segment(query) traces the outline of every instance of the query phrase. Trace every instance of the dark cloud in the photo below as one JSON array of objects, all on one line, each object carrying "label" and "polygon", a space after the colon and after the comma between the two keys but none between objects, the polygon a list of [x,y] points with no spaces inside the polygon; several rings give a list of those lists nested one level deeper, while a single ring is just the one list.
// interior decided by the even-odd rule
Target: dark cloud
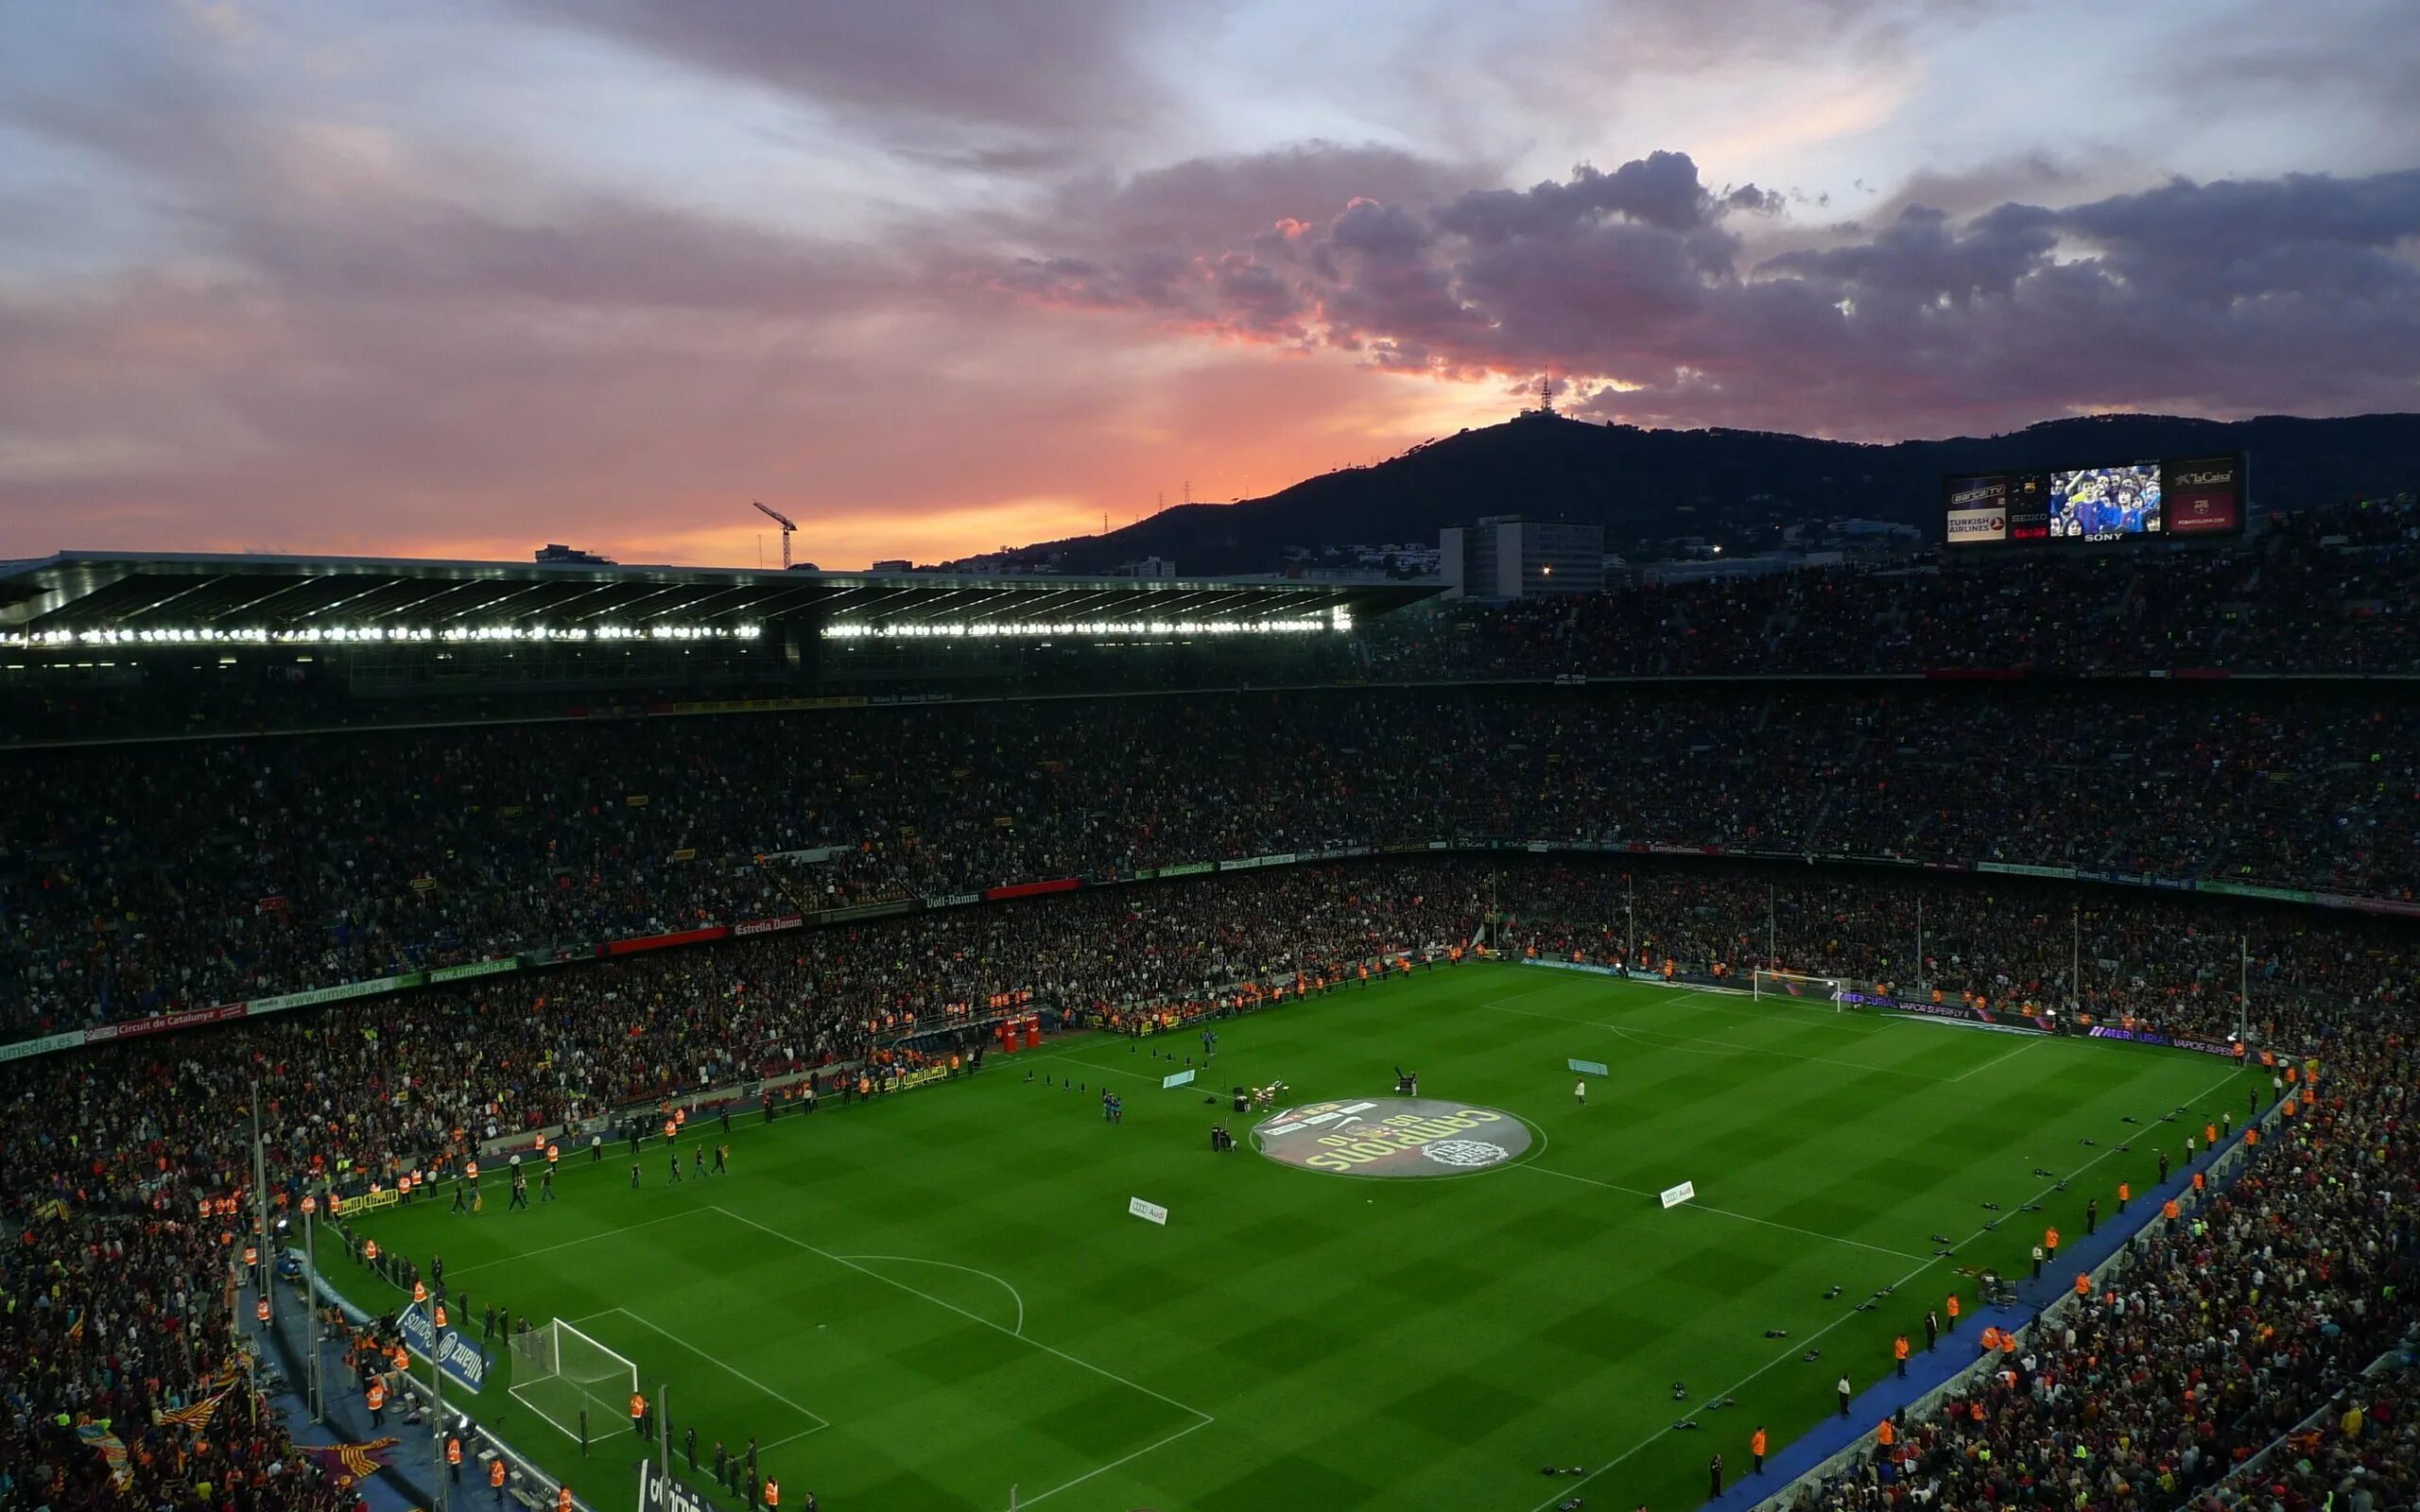
[{"label": "dark cloud", "polygon": [[1063,269],[1051,286],[1065,302],[1150,309],[1198,328],[1270,335],[1357,352],[1378,366],[1455,375],[1561,372],[1579,380],[1581,409],[1651,422],[1789,427],[1869,436],[1918,434],[2110,406],[2172,407],[2206,413],[2409,407],[2420,380],[2420,273],[2408,249],[2420,232],[2420,172],[2169,184],[2056,209],[2012,200],[1961,214],[1909,201],[1866,229],[1835,228],[1825,244],[1749,259],[1738,223],[1773,210],[1777,198],[1756,188],[1708,190],[1685,154],[1665,152],[1524,190],[1478,189],[1420,204],[1354,197],[1280,234],[1193,245],[1174,263],[1162,246],[1148,284],[1132,272]]},{"label": "dark cloud", "polygon": [[[876,5],[811,0],[807,3],[658,4],[651,0],[545,0],[544,11],[561,22],[687,64],[811,99],[825,106],[922,134],[936,129],[979,129],[1043,136],[1140,121],[1156,108],[1130,52],[1134,42],[1167,14],[1159,0],[884,0]],[[987,162],[1013,161],[1033,153],[1032,145],[1013,140],[977,149]]]}]

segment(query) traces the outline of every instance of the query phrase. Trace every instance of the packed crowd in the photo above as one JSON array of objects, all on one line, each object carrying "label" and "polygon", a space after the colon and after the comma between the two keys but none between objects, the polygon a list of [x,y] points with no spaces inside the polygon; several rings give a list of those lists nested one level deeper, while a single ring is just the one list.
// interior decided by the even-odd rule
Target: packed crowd
[{"label": "packed crowd", "polygon": [[[1904,1471],[1826,1492],[1845,1508],[1916,1499],[1944,1508],[2018,1500],[2025,1483],[2107,1496],[2112,1473],[2143,1490],[2204,1484],[2239,1449],[2277,1435],[2411,1322],[2414,1049],[2406,1030],[2420,946],[2407,927],[2338,914],[2007,879],[1960,879],[1625,858],[1585,863],[1515,854],[1275,868],[886,919],[470,982],[12,1064],[0,1073],[0,1216],[24,1233],[0,1258],[0,1393],[18,1405],[0,1455],[29,1505],[85,1504],[108,1468],[77,1430],[106,1418],[154,1506],[239,1505],[247,1512],[333,1511],[337,1491],[235,1410],[199,1433],[151,1418],[216,1390],[231,1360],[220,1225],[186,1222],[199,1201],[247,1189],[249,1112],[257,1098],[275,1178],[389,1177],[398,1161],[458,1160],[479,1141],[774,1073],[843,1066],[871,1047],[960,1024],[1004,992],[1052,1021],[1126,1006],[1252,1001],[1236,985],[1349,975],[1359,963],[1465,943],[1499,919],[1502,943],[1615,955],[1699,974],[1774,961],[1795,970],[1883,979],[1913,972],[1949,991],[2056,997],[2070,959],[2084,963],[2082,996],[2183,1029],[2232,1028],[2237,941],[2250,940],[2256,1032],[2327,1059],[2324,1099],[2192,1232],[2150,1248],[2117,1302],[2078,1321],[2075,1342],[2033,1340],[2037,1364],[1984,1393],[1985,1418],[1927,1429]],[[2339,1476],[2368,1457],[2388,1472],[2403,1437],[2384,1427],[2325,1459]],[[2188,1405],[2178,1387],[2195,1370],[2205,1383]]]},{"label": "packed crowd", "polygon": [[2411,673],[2420,668],[2420,507],[2375,503],[2275,514],[2264,533],[2230,547],[2175,552],[1937,554],[1917,559],[1826,566],[1495,605],[1447,606],[1374,621],[1368,633],[1375,676],[1396,679],[1924,673],[1943,669],[2103,675],[2189,669],[2259,673]]},{"label": "packed crowd", "polygon": [[21,753],[0,762],[0,1025],[10,1037],[359,980],[475,958],[877,901],[948,896],[1029,880],[1115,877],[1167,865],[1433,841],[1540,840],[1562,845],[1660,844],[1964,864],[1988,860],[2403,898],[2420,873],[2420,705],[2377,696],[2159,686],[2123,695],[2083,687],[1990,690],[1914,684],[1835,689],[1374,690],[728,716],[582,728],[507,726],[116,749],[106,763],[78,752]]}]

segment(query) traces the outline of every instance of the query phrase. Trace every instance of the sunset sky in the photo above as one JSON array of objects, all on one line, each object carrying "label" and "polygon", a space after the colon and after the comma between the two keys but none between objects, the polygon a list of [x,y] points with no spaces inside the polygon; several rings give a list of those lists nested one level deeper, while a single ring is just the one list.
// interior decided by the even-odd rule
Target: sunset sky
[{"label": "sunset sky", "polygon": [[1550,371],[1575,412],[1650,425],[1749,425],[1867,439],[1986,432],[2096,409],[2325,414],[2420,408],[2420,68],[2410,1],[1620,0],[1340,0],[1241,6],[1152,0],[421,1],[410,3],[19,5],[0,13],[0,558],[80,547],[520,558],[560,540],[631,560],[750,565],[779,551],[750,499],[797,517],[802,559],[942,558],[1119,524],[1182,494],[1224,501],[1507,415]]}]

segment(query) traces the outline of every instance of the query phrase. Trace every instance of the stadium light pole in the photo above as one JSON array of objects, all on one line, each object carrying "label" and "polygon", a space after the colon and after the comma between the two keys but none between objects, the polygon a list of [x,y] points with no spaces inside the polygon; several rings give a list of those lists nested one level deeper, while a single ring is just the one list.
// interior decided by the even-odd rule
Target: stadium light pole
[{"label": "stadium light pole", "polygon": [[2238,1042],[2242,1044],[2248,1043],[2248,934],[2239,937],[2239,972]]},{"label": "stadium light pole", "polygon": [[255,1219],[259,1239],[255,1253],[260,1263],[253,1267],[251,1279],[258,1299],[268,1302],[269,1313],[267,1322],[273,1325],[275,1318],[273,1288],[267,1280],[274,1268],[268,1259],[273,1236],[268,1225],[268,1196],[265,1174],[265,1151],[261,1128],[260,1101],[257,1080],[251,1082],[252,1160],[255,1188]]},{"label": "stadium light pole", "polygon": [[2075,1011],[2081,1012],[2080,936],[2081,906],[2078,902],[2071,905],[2071,945],[2070,984],[2073,1002],[2071,1005]]},{"label": "stadium light pole", "polygon": [[1778,970],[1776,916],[1773,886],[1768,885],[1768,938],[1767,970]]},{"label": "stadium light pole", "polygon": [[317,1195],[307,1190],[301,1203],[304,1222],[306,1281],[310,1291],[308,1368],[306,1378],[307,1405],[314,1422],[323,1420],[324,1412],[321,1389],[321,1344],[318,1300],[315,1237],[316,1214],[319,1204]]}]

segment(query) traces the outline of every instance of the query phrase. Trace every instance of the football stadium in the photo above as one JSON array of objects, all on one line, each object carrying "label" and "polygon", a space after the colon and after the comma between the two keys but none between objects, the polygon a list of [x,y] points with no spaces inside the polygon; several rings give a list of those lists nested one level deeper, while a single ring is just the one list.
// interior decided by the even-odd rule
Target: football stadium
[{"label": "football stadium", "polygon": [[[2281,643],[2245,627],[2308,612],[2322,574],[2365,603],[2407,597],[2407,529],[2404,506],[2272,516],[2258,534],[2105,570],[1948,546],[1925,578],[1847,570],[1529,602],[1438,604],[1430,588],[1219,581],[1029,583],[343,559],[70,555],[10,566],[9,1013],[10,1349],[24,1398],[6,1459],[56,1487],[307,1461],[326,1490],[414,1504],[1150,1508],[1853,1505],[1894,1484],[1981,1506],[2020,1484],[2090,1501],[2117,1485],[2147,1504],[2408,1465],[2412,1059],[2409,648],[2394,617],[2337,612]],[[2149,581],[2166,604],[2161,644],[2089,632]],[[1950,643],[1917,628],[1943,599],[1996,606]],[[2314,658],[2379,674],[2331,686],[2296,676]],[[2351,1402],[2393,1431],[2330,1437]]]}]

